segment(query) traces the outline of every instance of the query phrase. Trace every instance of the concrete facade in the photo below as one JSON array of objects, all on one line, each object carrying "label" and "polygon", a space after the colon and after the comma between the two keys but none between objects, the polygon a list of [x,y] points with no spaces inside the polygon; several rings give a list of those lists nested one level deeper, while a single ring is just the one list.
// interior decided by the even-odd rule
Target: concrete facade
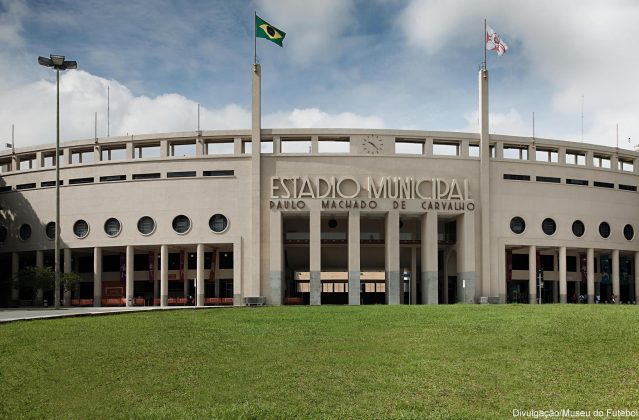
[{"label": "concrete facade", "polygon": [[[104,305],[243,304],[260,297],[268,304],[324,304],[494,302],[548,302],[593,301],[637,302],[639,251],[639,153],[590,144],[524,137],[488,135],[488,72],[479,71],[481,126],[480,133],[347,129],[261,129],[259,121],[259,67],[253,69],[254,118],[252,129],[106,138],[62,143],[61,232],[64,271],[80,271],[83,281],[78,290],[64,295],[65,304]],[[9,279],[22,266],[51,264],[54,242],[47,237],[47,224],[55,220],[52,145],[0,151],[0,274],[8,285],[1,290],[4,304],[20,304],[33,298]],[[538,268],[544,267],[541,295],[537,279]],[[35,300],[43,300],[42,291],[34,291]]]}]

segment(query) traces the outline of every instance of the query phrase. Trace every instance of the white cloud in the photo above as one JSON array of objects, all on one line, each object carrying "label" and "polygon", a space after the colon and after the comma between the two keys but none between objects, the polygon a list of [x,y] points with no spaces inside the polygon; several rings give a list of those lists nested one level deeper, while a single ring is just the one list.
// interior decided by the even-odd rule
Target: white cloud
[{"label": "white cloud", "polygon": [[[489,113],[490,127],[490,134],[497,134],[522,136],[531,135],[531,126],[525,123],[517,110],[511,108],[507,113]],[[479,111],[474,111],[464,115],[467,125],[459,131],[478,133],[479,129]]]},{"label": "white cloud", "polygon": [[308,109],[295,109],[289,112],[281,112],[265,116],[263,126],[277,128],[285,127],[298,128],[385,128],[384,120],[375,116],[363,116],[348,112],[336,114],[329,114],[316,108],[310,108]]},{"label": "white cloud", "polygon": [[311,1],[287,0],[257,0],[258,15],[270,23],[287,33],[284,43],[286,47],[286,51],[294,61],[300,64],[306,64],[322,60],[334,56],[335,51],[339,49],[340,44],[337,40],[354,22],[355,0],[333,0]]},{"label": "white cloud", "polygon": [[504,67],[508,77],[529,81],[522,89],[535,90],[541,82],[554,90],[548,99],[556,119],[553,132],[569,133],[573,139],[580,137],[579,124],[573,124],[577,130],[566,130],[562,120],[579,114],[582,93],[586,103],[585,128],[586,141],[612,145],[602,134],[617,122],[639,138],[639,87],[635,70],[639,65],[639,55],[634,54],[639,37],[639,2],[628,0],[612,0],[604,2],[593,0],[565,0],[559,5],[553,1],[527,0],[514,3],[504,0],[486,0],[479,2],[472,0],[445,2],[434,0],[411,0],[397,20],[397,25],[403,32],[409,45],[431,54],[450,48],[462,47],[469,51],[481,48],[481,33],[484,16],[510,46],[509,53],[501,58],[491,54],[488,62]]}]

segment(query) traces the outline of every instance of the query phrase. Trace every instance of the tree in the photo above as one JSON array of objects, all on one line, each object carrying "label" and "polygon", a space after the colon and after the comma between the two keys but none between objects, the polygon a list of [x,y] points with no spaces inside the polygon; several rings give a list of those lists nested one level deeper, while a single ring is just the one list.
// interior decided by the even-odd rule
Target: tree
[{"label": "tree", "polygon": [[[14,281],[19,282],[21,286],[27,287],[33,289],[33,300],[38,289],[42,289],[44,293],[54,290],[55,286],[55,274],[51,268],[52,267],[36,267],[30,266],[19,270],[14,276]],[[61,273],[60,278],[60,282],[65,292],[73,290],[81,278],[77,273]]]}]

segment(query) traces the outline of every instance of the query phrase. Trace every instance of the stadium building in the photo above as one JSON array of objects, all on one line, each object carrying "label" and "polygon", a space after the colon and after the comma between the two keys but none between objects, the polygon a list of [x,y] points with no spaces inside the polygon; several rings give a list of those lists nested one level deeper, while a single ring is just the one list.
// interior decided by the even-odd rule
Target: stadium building
[{"label": "stadium building", "polygon": [[[63,143],[60,150],[62,271],[79,273],[83,280],[64,297],[65,305],[182,305],[192,303],[198,305],[234,304],[399,304],[490,303],[611,302],[636,303],[639,292],[639,192],[639,152],[584,143],[488,134],[488,71],[479,72],[480,133],[347,129],[260,129],[260,67],[253,70],[253,129],[233,131],[212,131],[101,138]],[[53,294],[23,287],[11,277],[22,267],[53,265],[55,224],[55,150],[53,144],[0,151],[0,264],[2,305],[41,305],[44,299],[52,303]]]}]

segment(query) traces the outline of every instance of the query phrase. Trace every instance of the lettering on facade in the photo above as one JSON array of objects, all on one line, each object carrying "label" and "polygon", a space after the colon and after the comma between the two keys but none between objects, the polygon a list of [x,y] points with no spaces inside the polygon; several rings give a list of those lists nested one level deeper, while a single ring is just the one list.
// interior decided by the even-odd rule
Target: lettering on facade
[{"label": "lettering on facade", "polygon": [[363,182],[356,178],[348,176],[339,177],[333,176],[298,177],[271,177],[270,184],[271,190],[269,206],[273,210],[304,210],[307,206],[306,199],[321,200],[321,210],[340,209],[377,209],[382,202],[385,207],[403,210],[409,209],[414,201],[421,200],[420,209],[431,211],[474,211],[475,205],[470,198],[468,179],[459,180],[455,179],[432,178],[396,177],[387,176],[377,177],[367,176]]}]

